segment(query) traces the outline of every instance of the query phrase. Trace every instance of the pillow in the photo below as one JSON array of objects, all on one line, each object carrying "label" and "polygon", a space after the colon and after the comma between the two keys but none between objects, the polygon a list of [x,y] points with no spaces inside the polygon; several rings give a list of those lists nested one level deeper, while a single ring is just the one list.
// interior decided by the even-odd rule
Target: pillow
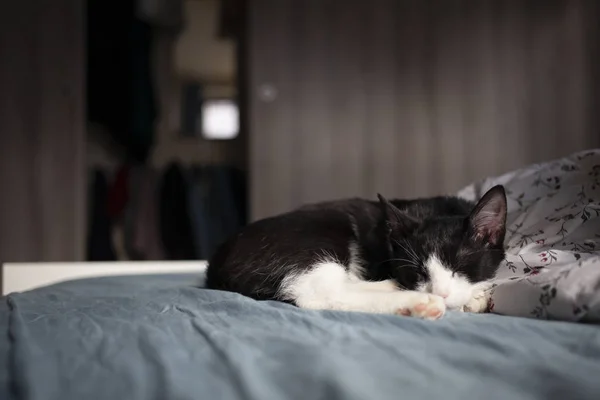
[{"label": "pillow", "polygon": [[507,315],[573,321],[591,321],[600,322],[600,149],[577,153],[565,158],[541,164],[534,165],[468,186],[459,192],[458,196],[475,201],[494,185],[503,184],[506,190],[508,203],[507,235],[505,243],[507,256],[500,268],[492,290],[490,308],[492,312]]}]

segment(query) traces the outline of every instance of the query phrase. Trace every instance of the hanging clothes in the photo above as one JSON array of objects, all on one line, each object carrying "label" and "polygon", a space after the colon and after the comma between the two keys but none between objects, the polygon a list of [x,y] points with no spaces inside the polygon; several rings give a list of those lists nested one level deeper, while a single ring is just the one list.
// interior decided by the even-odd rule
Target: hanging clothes
[{"label": "hanging clothes", "polygon": [[182,167],[176,163],[171,163],[167,168],[162,178],[160,185],[160,194],[159,217],[160,235],[164,248],[167,259],[174,260],[188,260],[197,259],[195,252],[194,244],[188,200],[188,185]]},{"label": "hanging clothes", "polygon": [[90,188],[91,207],[88,241],[88,260],[192,260],[197,259],[208,260],[219,245],[236,233],[246,222],[246,201],[245,176],[241,171],[229,166],[192,166],[185,168],[177,163],[170,163],[161,175],[150,166],[124,164],[115,172],[113,182],[109,185],[105,175],[100,171],[94,171],[94,186]]},{"label": "hanging clothes", "polygon": [[127,165],[122,165],[117,171],[108,192],[106,205],[109,217],[114,220],[121,218],[129,200],[128,180],[130,167]]},{"label": "hanging clothes", "polygon": [[214,192],[219,209],[219,213],[223,227],[223,236],[219,238],[219,242],[223,242],[240,227],[240,218],[238,215],[233,187],[233,169],[226,166],[211,166],[209,169],[213,175],[214,187]]},{"label": "hanging clothes", "polygon": [[103,171],[96,169],[91,172],[91,186],[89,192],[90,204],[88,221],[87,256],[87,261],[112,261],[116,260],[115,252],[112,244],[111,229],[111,223],[107,207],[109,186],[107,178]]},{"label": "hanging clothes", "polygon": [[129,189],[130,191],[130,198],[126,213],[125,224],[125,240],[127,252],[133,260],[164,260],[164,254],[158,228],[158,176],[156,172],[152,167],[139,165],[133,168],[131,172]]},{"label": "hanging clothes", "polygon": [[110,187],[108,195],[108,200],[106,205],[109,217],[111,221],[111,238],[113,247],[116,255],[116,260],[123,261],[131,260],[126,248],[124,226],[127,206],[130,198],[129,188],[131,167],[125,163],[118,170],[115,175],[114,181]]},{"label": "hanging clothes", "polygon": [[236,168],[232,168],[231,176],[232,184],[232,190],[238,215],[239,229],[244,226],[248,223],[248,197],[247,192],[246,177],[243,171]]},{"label": "hanging clothes", "polygon": [[144,256],[136,247],[134,244],[135,228],[140,206],[140,204],[143,200],[141,197],[141,190],[145,173],[146,173],[146,166],[138,164],[131,167],[129,174],[128,185],[128,201],[124,211],[124,229],[123,231],[125,248],[130,259],[135,260],[143,260]]},{"label": "hanging clothes", "polygon": [[188,190],[188,211],[191,223],[195,254],[199,259],[208,260],[219,245],[237,232],[245,223],[245,188],[240,183],[244,176],[237,169],[227,166],[215,166],[195,166],[190,168],[185,173]]},{"label": "hanging clothes", "polygon": [[134,233],[134,246],[144,255],[146,260],[163,260],[165,256],[159,230],[158,175],[154,169],[149,168],[146,174],[141,187],[141,197],[143,200],[140,205]]},{"label": "hanging clothes", "polygon": [[211,246],[210,242],[209,219],[206,205],[206,201],[208,192],[206,185],[204,172],[202,167],[190,167],[186,175],[186,181],[188,188],[188,205],[194,243],[194,249],[197,258],[204,260],[208,258],[208,252]]}]

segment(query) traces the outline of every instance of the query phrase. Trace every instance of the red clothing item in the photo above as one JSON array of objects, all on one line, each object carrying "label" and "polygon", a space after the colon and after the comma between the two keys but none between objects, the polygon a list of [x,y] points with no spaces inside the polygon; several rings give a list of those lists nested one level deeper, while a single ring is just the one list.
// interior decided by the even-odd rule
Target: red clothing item
[{"label": "red clothing item", "polygon": [[114,180],[109,190],[107,204],[108,210],[108,214],[111,219],[117,219],[122,215],[129,200],[128,182],[130,166],[124,165],[117,171]]}]

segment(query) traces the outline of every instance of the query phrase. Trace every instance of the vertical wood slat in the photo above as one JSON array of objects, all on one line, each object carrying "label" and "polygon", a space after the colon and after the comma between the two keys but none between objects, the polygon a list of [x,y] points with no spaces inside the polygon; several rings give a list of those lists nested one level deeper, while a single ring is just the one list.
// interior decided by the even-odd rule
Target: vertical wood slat
[{"label": "vertical wood slat", "polygon": [[[498,26],[496,50],[498,54],[497,69],[497,87],[499,100],[497,106],[496,111],[500,117],[497,123],[498,136],[505,138],[505,143],[517,143],[526,136],[527,131],[523,123],[529,112],[526,108],[525,101],[525,88],[527,84],[526,63],[524,62],[528,53],[524,39],[527,35],[528,23],[528,18],[522,11],[522,4],[514,0],[502,1],[498,9]],[[510,151],[504,151],[492,173],[497,170],[505,171],[519,165],[522,159],[527,159],[527,146],[512,146]],[[477,151],[477,143],[472,144],[471,151]],[[476,94],[474,100],[473,107],[476,103]],[[502,146],[500,141],[496,146]]]},{"label": "vertical wood slat", "polygon": [[[364,192],[370,198],[374,198],[376,193],[380,193],[386,197],[390,195],[390,191],[403,180],[411,179],[413,172],[402,163],[403,159],[396,157],[400,149],[409,146],[397,132],[407,131],[404,125],[396,119],[396,105],[403,98],[398,77],[395,72],[398,64],[402,62],[400,58],[399,41],[402,37],[396,34],[395,14],[396,8],[402,4],[392,0],[384,2],[382,7],[369,7],[365,14],[365,18],[368,22],[367,30],[371,33],[366,48],[368,80],[365,103],[368,123],[362,133],[364,139],[365,153],[365,162],[362,167],[365,188]],[[392,171],[403,171],[396,174],[389,173]]]},{"label": "vertical wood slat", "polygon": [[[403,165],[411,165],[410,169],[413,185],[406,187],[397,185],[390,188],[390,196],[409,197],[431,192],[436,185],[437,177],[436,159],[433,152],[435,129],[434,119],[432,119],[434,95],[430,82],[434,74],[435,58],[433,48],[435,32],[427,27],[433,12],[431,8],[424,10],[421,2],[402,2],[403,7],[396,11],[394,24],[398,27],[396,34],[400,43],[397,52],[400,63],[395,71],[397,78],[396,90],[401,101],[395,105],[395,116],[399,129],[392,133],[402,145],[397,148],[396,158],[403,158]],[[397,175],[406,174],[406,171],[394,171]],[[397,15],[404,15],[400,22]]]},{"label": "vertical wood slat", "polygon": [[262,1],[254,1],[248,9],[249,47],[249,74],[247,81],[250,87],[247,92],[249,97],[249,164],[251,173],[250,178],[250,215],[255,218],[259,218],[286,211],[290,208],[293,201],[293,183],[292,166],[294,154],[293,143],[293,128],[296,105],[292,94],[295,89],[293,70],[297,60],[289,43],[293,24],[293,7],[283,1]]},{"label": "vertical wood slat", "polygon": [[593,134],[594,128],[586,116],[587,110],[587,96],[594,86],[586,74],[588,66],[592,65],[597,68],[590,58],[590,49],[586,47],[585,30],[591,25],[598,26],[599,20],[586,20],[589,16],[585,14],[593,15],[598,5],[596,1],[590,9],[585,7],[585,2],[578,1],[566,3],[561,25],[561,29],[557,36],[558,47],[565,50],[563,54],[558,52],[555,62],[559,63],[564,60],[570,60],[571,64],[570,72],[564,69],[557,70],[560,87],[557,94],[563,97],[564,101],[558,101],[556,113],[560,116],[560,134],[556,144],[558,148],[567,148],[573,146],[579,148],[596,146],[600,145],[600,132],[595,133],[596,141],[595,145],[589,142],[590,126]]},{"label": "vertical wood slat", "polygon": [[317,0],[297,2],[295,8],[296,28],[292,33],[291,48],[298,62],[295,67],[295,77],[300,84],[293,89],[297,98],[296,109],[301,111],[294,114],[294,125],[293,129],[294,141],[293,155],[294,173],[292,182],[295,194],[291,205],[295,207],[324,198],[330,198],[333,193],[331,185],[332,150],[329,98],[332,90],[322,90],[332,83],[328,81],[327,72],[330,66],[329,55],[330,39],[328,33],[329,26],[324,7],[324,3]]},{"label": "vertical wood slat", "polygon": [[0,80],[0,146],[3,155],[0,159],[0,185],[2,192],[0,203],[0,260],[4,262],[15,261],[82,261],[85,253],[86,189],[84,110],[84,2],[73,0],[37,0],[33,2],[3,2],[0,6]]},{"label": "vertical wood slat", "polygon": [[451,192],[456,186],[456,178],[464,175],[463,167],[466,156],[464,149],[463,105],[461,101],[464,97],[463,66],[462,48],[467,40],[466,29],[457,30],[456,25],[462,22],[463,10],[461,1],[444,2],[443,6],[434,8],[431,22],[435,40],[435,46],[433,50],[435,55],[434,73],[429,84],[432,85],[433,99],[432,107],[434,126],[434,140],[432,144],[432,160],[435,164],[434,184],[438,191],[445,193]]},{"label": "vertical wood slat", "polygon": [[[281,11],[296,6],[296,27],[289,29],[293,22],[265,27],[260,40],[255,35],[252,48],[262,48],[250,56],[254,70],[249,77],[253,84],[270,76],[281,91],[276,105],[260,106],[250,136],[256,141],[249,157],[268,160],[270,168],[280,169],[278,177],[251,170],[255,182],[261,175],[265,180],[253,188],[253,219],[293,208],[304,202],[351,196],[373,197],[379,191],[390,197],[417,197],[453,192],[474,180],[598,145],[595,101],[589,90],[597,81],[590,53],[597,40],[590,35],[596,5],[588,0],[554,0],[543,2],[532,0],[455,0],[446,2],[409,0],[320,0],[252,0],[250,8],[261,9],[274,20],[281,19]],[[293,120],[293,139],[281,130],[285,120]],[[296,80],[283,82],[276,76],[294,71]],[[291,150],[279,152],[284,143],[293,143]],[[275,146],[269,142],[274,134],[280,135]],[[282,196],[290,190],[295,194],[286,201]]]},{"label": "vertical wood slat", "polygon": [[[339,0],[329,2],[335,7],[330,25],[331,42],[331,55],[323,55],[333,67],[332,86],[321,88],[319,94],[328,91],[332,93],[332,129],[328,131],[322,130],[320,134],[332,136],[332,166],[331,185],[335,189],[330,197],[336,198],[353,196],[357,193],[364,193],[364,171],[370,169],[367,163],[364,136],[369,127],[367,125],[367,72],[365,68],[367,61],[366,43],[370,34],[367,29],[367,20],[365,3],[360,0],[350,0],[342,7]],[[305,114],[304,118],[311,118],[310,114]],[[323,196],[312,200],[322,200]]]}]

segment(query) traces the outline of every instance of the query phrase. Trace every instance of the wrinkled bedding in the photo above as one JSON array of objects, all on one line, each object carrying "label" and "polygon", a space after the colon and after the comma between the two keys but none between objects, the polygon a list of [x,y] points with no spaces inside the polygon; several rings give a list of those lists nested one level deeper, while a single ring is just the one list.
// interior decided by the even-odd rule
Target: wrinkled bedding
[{"label": "wrinkled bedding", "polygon": [[507,252],[506,260],[501,267],[492,296],[492,311],[506,315],[572,321],[589,321],[600,322],[600,150],[588,150],[558,160],[534,165],[471,185],[461,191],[458,195],[474,201],[496,184],[503,184],[507,190],[508,206],[508,222],[506,242]]},{"label": "wrinkled bedding", "polygon": [[450,313],[439,321],[424,321],[406,317],[356,313],[307,311],[276,302],[258,302],[237,294],[202,289],[197,277],[185,275],[99,278],[67,282],[27,292],[13,294],[0,299],[0,399],[63,400],[124,399],[130,400],[241,399],[274,400],[297,399],[461,399],[600,399],[600,326],[489,315]]}]

